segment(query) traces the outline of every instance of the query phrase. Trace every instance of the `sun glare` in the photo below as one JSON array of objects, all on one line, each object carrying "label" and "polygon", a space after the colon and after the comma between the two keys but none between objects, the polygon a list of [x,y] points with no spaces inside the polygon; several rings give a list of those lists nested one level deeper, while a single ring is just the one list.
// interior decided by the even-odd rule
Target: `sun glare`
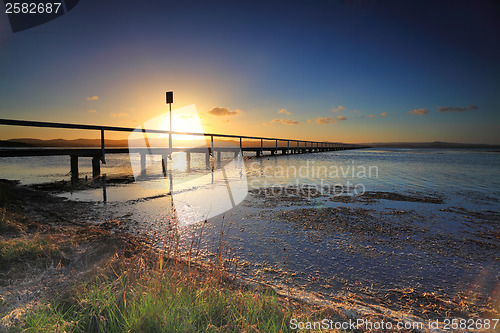
[{"label": "sun glare", "polygon": [[[172,110],[172,131],[175,132],[198,133],[204,133],[200,118],[196,110],[195,105],[191,105],[176,110]],[[200,146],[205,146],[206,142],[204,136],[198,135],[173,135],[174,147],[176,142],[182,141],[182,145],[184,146],[188,145],[193,147]],[[161,124],[157,129],[166,130],[170,130],[170,123],[169,114],[168,112],[160,116],[162,120],[158,119],[158,123]],[[168,138],[168,134],[160,134],[159,138]]]}]

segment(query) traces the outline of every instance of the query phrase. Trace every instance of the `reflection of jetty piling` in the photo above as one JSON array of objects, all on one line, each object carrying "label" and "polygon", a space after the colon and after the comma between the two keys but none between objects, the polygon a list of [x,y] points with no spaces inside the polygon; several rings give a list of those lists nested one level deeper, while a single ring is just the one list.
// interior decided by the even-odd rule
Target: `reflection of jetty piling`
[{"label": "reflection of jetty piling", "polygon": [[[206,167],[210,169],[217,155],[217,165],[221,160],[221,154],[233,152],[235,156],[241,152],[247,152],[256,157],[281,155],[311,153],[366,148],[358,145],[333,142],[325,142],[301,140],[258,137],[219,134],[178,132],[172,131],[172,135],[185,135],[210,137],[210,143],[208,147],[187,148],[180,147],[158,148],[105,148],[104,131],[133,132],[135,128],[59,123],[0,119],[0,124],[5,125],[71,129],[92,130],[101,131],[101,148],[46,148],[0,149],[0,157],[39,156],[46,156],[69,155],[72,180],[78,180],[78,158],[83,157],[92,157],[92,172],[95,178],[100,176],[100,163],[105,164],[105,154],[117,154],[140,153],[141,169],[145,175],[147,155],[162,155],[162,170],[166,175],[167,165],[167,152],[182,152],[186,153],[187,168],[190,169],[191,161],[191,154],[206,154]],[[239,146],[231,147],[215,147],[214,138],[230,140],[239,140]],[[144,129],[148,133],[169,134],[169,131]]]}]

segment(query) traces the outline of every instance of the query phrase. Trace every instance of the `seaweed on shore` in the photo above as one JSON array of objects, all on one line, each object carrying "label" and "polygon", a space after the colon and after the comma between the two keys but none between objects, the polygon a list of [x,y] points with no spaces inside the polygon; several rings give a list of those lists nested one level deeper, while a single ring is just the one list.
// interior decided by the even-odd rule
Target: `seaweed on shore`
[{"label": "seaweed on shore", "polygon": [[441,198],[433,196],[413,195],[407,195],[398,193],[388,192],[366,192],[360,195],[352,196],[336,196],[332,197],[333,201],[348,203],[360,202],[369,203],[375,202],[379,200],[401,201],[408,202],[417,202],[422,203],[441,204],[445,201]]}]

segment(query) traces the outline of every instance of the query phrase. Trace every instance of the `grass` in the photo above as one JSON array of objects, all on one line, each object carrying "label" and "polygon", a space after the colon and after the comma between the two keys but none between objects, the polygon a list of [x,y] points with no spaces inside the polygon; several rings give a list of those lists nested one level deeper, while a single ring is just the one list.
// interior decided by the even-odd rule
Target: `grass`
[{"label": "grass", "polygon": [[[201,264],[198,260],[200,242],[194,238],[186,247],[180,246],[178,229],[174,227],[160,251],[149,249],[129,235],[114,234],[94,227],[65,224],[59,220],[55,226],[34,222],[24,214],[21,205],[13,205],[9,199],[0,210],[0,271],[7,272],[2,278],[0,285],[9,296],[4,299],[0,296],[0,322],[0,330],[35,332],[288,332],[291,317],[304,320],[320,317],[308,307],[295,301],[282,298],[270,292],[250,291],[235,281],[231,265],[233,259],[225,244],[222,235],[213,262]],[[44,288],[49,291],[43,295],[45,300],[33,299],[33,307],[12,297],[12,292],[28,292]],[[8,198],[13,198],[16,191],[0,183],[0,192],[8,193]],[[12,314],[23,313],[19,320]],[[57,269],[48,264],[58,262]],[[10,324],[4,324],[6,317]]]},{"label": "grass", "polygon": [[50,241],[49,237],[44,237],[37,235],[31,238],[12,239],[0,241],[0,268],[4,269],[8,267],[13,263],[18,262],[34,261],[45,258],[52,258],[58,254],[58,250]]},{"label": "grass", "polygon": [[36,229],[33,222],[22,214],[14,210],[4,207],[0,209],[0,269],[7,270],[17,263],[35,262],[36,264],[61,256],[58,246],[52,240],[51,235],[42,235],[36,232],[27,233],[28,230]]},{"label": "grass", "polygon": [[134,267],[126,266],[120,261],[118,269],[124,270],[121,274],[116,273],[117,266],[113,268],[114,275],[101,275],[94,281],[77,286],[73,296],[68,299],[54,301],[27,316],[24,329],[28,332],[287,332],[290,318],[298,315],[285,307],[275,295],[247,291],[233,286],[216,274],[189,267],[178,262],[170,261],[163,270],[143,257],[131,260]]},{"label": "grass", "polygon": [[[235,283],[228,271],[223,254],[225,250],[221,246],[214,262],[202,266],[190,257],[194,251],[191,245],[184,255],[178,247],[178,238],[174,237],[170,247],[159,251],[145,249],[135,250],[127,256],[120,250],[93,274],[86,276],[84,282],[78,281],[67,290],[60,290],[58,295],[48,295],[49,299],[40,303],[26,314],[23,319],[12,331],[41,332],[287,332],[289,319],[297,316],[299,311],[294,312],[275,294],[249,291]],[[67,229],[62,235],[53,230],[48,234],[25,234],[0,241],[0,268],[18,276],[28,264],[37,267],[40,263],[57,262],[62,256],[62,252],[76,254],[77,250],[67,251],[68,242],[80,245],[86,240],[93,249],[101,243],[109,242],[106,237],[87,232],[76,232],[70,237]],[[93,256],[101,256],[98,250]]]},{"label": "grass", "polygon": [[12,234],[18,234],[23,232],[26,230],[26,226],[18,222],[19,217],[14,213],[10,211],[8,212],[5,207],[0,209],[0,235],[11,233]]}]

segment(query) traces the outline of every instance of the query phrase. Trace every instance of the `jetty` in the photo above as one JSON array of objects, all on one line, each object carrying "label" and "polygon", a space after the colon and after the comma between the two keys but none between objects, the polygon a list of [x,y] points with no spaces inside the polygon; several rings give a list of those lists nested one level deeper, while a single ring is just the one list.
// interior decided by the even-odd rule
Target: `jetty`
[{"label": "jetty", "polygon": [[[207,170],[211,165],[217,155],[217,161],[221,162],[221,152],[232,152],[236,155],[247,151],[249,157],[275,156],[279,155],[314,153],[352,149],[369,148],[360,145],[336,142],[316,141],[238,135],[224,134],[183,132],[154,129],[141,129],[145,133],[176,135],[203,136],[207,139],[207,147],[176,147],[172,146],[159,148],[154,147],[140,148],[133,147],[123,148],[106,147],[105,131],[122,132],[132,132],[138,129],[134,128],[64,123],[5,119],[0,119],[0,125],[85,130],[100,132],[100,148],[43,148],[37,147],[15,148],[0,148],[0,157],[45,156],[56,156],[65,155],[70,156],[70,168],[72,180],[78,180],[78,158],[92,158],[92,173],[94,178],[100,177],[100,171],[101,163],[106,164],[106,154],[118,154],[139,153],[141,157],[141,170],[146,171],[146,155],[162,155],[163,171],[165,172],[169,155],[178,152],[186,152],[186,159],[189,166],[191,159],[191,154],[205,154]],[[224,145],[217,146],[217,140],[214,144],[214,139],[229,140],[239,142],[234,148]]]}]

